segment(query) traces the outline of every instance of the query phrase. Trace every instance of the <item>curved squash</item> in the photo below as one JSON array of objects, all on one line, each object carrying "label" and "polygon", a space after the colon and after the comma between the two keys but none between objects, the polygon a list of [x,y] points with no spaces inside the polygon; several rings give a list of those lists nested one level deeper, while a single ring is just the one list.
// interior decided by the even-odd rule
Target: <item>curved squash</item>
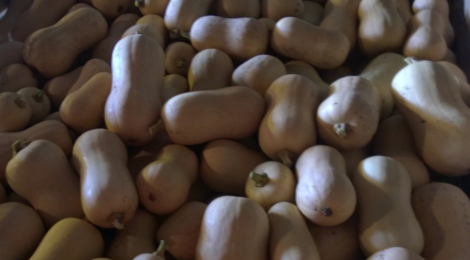
[{"label": "curved squash", "polygon": [[324,18],[319,26],[326,29],[335,30],[341,32],[348,38],[349,42],[350,50],[354,49],[356,45],[358,25],[357,26],[358,14],[358,9],[360,0],[328,0],[325,5]]},{"label": "curved squash", "polygon": [[291,16],[299,18],[303,18],[304,12],[304,2],[301,0],[261,0],[261,7],[262,17],[268,18],[276,22],[285,17]]},{"label": "curved squash", "polygon": [[38,83],[36,78],[33,74],[31,70],[25,65],[21,64],[13,64],[6,67],[0,71],[0,93],[7,92],[16,92],[26,87],[30,87],[37,88]]},{"label": "curved squash", "polygon": [[33,125],[41,121],[50,114],[51,106],[50,100],[47,96],[44,91],[34,87],[26,87],[17,92],[19,94],[28,102],[31,108],[31,117],[28,125]]},{"label": "curved squash", "polygon": [[90,59],[83,67],[80,72],[79,76],[69,90],[67,94],[68,95],[69,95],[78,90],[88,82],[92,78],[97,74],[103,72],[111,73],[111,67],[107,63],[102,60],[98,59]]},{"label": "curved squash", "polygon": [[423,10],[431,10],[436,12],[443,18],[445,23],[444,28],[445,26],[444,33],[444,37],[448,45],[454,41],[455,33],[451,23],[450,24],[449,16],[450,10],[448,2],[444,0],[418,0],[413,2],[412,6],[413,12],[417,13]]},{"label": "curved squash", "polygon": [[164,17],[165,25],[167,29],[170,33],[171,38],[175,39],[181,36],[188,36],[190,31],[194,30],[193,25],[198,18],[208,15],[212,3],[215,0],[201,0],[197,1],[189,0],[171,0],[168,5],[165,12]]},{"label": "curved squash", "polygon": [[201,51],[194,56],[190,64],[187,74],[190,90],[190,91],[209,90],[214,90],[230,86],[230,78],[234,70],[234,68],[231,58],[225,53],[216,49],[206,49]]},{"label": "curved squash", "polygon": [[59,109],[68,92],[72,87],[79,77],[84,66],[78,68],[68,73],[63,75],[52,79],[47,82],[44,87],[44,90],[49,98],[54,109]]},{"label": "curved squash", "polygon": [[318,73],[313,66],[308,63],[304,61],[298,60],[294,60],[284,64],[286,69],[287,74],[294,74],[304,76],[310,79],[317,87],[319,89],[320,95],[319,94],[320,99],[319,101],[321,102],[328,97],[330,89],[329,84],[325,83],[320,77]]},{"label": "curved squash", "polygon": [[17,93],[9,92],[4,93],[0,94],[0,133],[7,132],[17,132],[23,130],[27,126],[31,119],[32,115],[32,111],[31,106],[27,100],[24,97]]}]

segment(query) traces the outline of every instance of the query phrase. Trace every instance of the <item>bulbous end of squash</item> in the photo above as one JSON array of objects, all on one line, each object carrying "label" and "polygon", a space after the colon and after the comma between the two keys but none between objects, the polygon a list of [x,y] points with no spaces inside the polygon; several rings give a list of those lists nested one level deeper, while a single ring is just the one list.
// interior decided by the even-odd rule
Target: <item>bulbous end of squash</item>
[{"label": "bulbous end of squash", "polygon": [[15,103],[18,107],[23,108],[25,108],[27,104],[26,102],[27,102],[24,98],[20,97],[19,96],[16,100],[15,98]]},{"label": "bulbous end of squash", "polygon": [[267,174],[266,173],[262,173],[260,174],[255,172],[251,172],[249,176],[249,178],[255,182],[255,186],[259,188],[262,187],[263,187],[269,182],[269,178]]}]

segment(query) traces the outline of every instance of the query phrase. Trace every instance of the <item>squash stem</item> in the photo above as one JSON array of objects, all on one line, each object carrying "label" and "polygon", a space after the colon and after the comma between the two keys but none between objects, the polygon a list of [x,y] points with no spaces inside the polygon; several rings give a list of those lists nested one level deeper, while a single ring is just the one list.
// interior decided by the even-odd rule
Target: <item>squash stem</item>
[{"label": "squash stem", "polygon": [[190,33],[188,32],[181,32],[180,34],[182,37],[187,39],[190,40]]},{"label": "squash stem", "polygon": [[149,130],[151,134],[151,135],[155,135],[156,134],[162,130],[164,129],[164,125],[162,120],[160,119],[158,122],[150,127]]},{"label": "squash stem", "polygon": [[17,106],[21,108],[25,108],[26,106],[27,105],[25,100],[21,97],[20,97],[16,99],[15,102]]},{"label": "squash stem", "polygon": [[184,68],[186,66],[186,62],[182,59],[178,59],[176,62],[176,67],[179,68]]},{"label": "squash stem", "polygon": [[144,7],[145,5],[145,1],[143,0],[136,0],[134,3],[135,7]]},{"label": "squash stem", "polygon": [[18,141],[15,141],[12,145],[13,156],[16,156],[21,150],[25,148],[25,147],[22,142],[21,140],[16,140]]},{"label": "squash stem", "polygon": [[113,213],[111,217],[111,221],[114,227],[119,230],[123,230],[124,228],[123,220],[124,218],[124,214],[122,213]]},{"label": "squash stem", "polygon": [[165,252],[165,246],[166,248],[165,242],[164,240],[160,240],[160,242],[159,246],[155,252],[154,251],[153,255],[159,256],[163,258],[164,258]]},{"label": "squash stem", "polygon": [[249,176],[249,178],[255,182],[255,186],[259,188],[262,187],[263,187],[269,182],[269,178],[267,174],[265,173],[259,174],[255,172],[251,172]]},{"label": "squash stem", "polygon": [[334,132],[338,135],[338,137],[342,139],[346,137],[348,132],[348,125],[344,123],[338,123],[340,124],[336,124],[332,127],[334,128]]},{"label": "squash stem", "polygon": [[280,159],[280,161],[288,167],[291,168],[293,164],[293,153],[289,151],[286,150],[279,153],[278,156]]},{"label": "squash stem", "polygon": [[417,58],[412,57],[408,57],[404,59],[404,63],[405,62],[409,65],[417,62],[419,61],[415,59]]},{"label": "squash stem", "polygon": [[43,100],[43,96],[44,98],[45,92],[43,90],[39,90],[38,92],[33,95],[32,96],[33,99],[37,102],[42,102]]}]

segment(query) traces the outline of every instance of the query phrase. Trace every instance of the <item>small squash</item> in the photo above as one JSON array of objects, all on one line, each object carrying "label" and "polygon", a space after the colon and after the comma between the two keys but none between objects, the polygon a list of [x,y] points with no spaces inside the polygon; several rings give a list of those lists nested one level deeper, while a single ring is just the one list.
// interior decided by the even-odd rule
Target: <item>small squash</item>
[{"label": "small squash", "polygon": [[376,253],[368,258],[367,260],[425,260],[420,255],[413,251],[405,248],[399,247],[394,247],[386,249],[385,249]]},{"label": "small squash", "polygon": [[234,67],[232,61],[228,55],[221,51],[216,49],[207,49],[198,53],[193,57],[188,70],[187,75],[189,83],[190,91],[209,90],[214,90],[230,86],[230,78],[234,70]]},{"label": "small squash", "polygon": [[164,15],[170,0],[135,0],[135,5],[139,7],[140,12],[144,15],[153,14],[157,15],[162,16]]},{"label": "small squash", "polygon": [[319,91],[320,102],[328,97],[330,89],[329,84],[325,83],[320,76],[313,66],[308,63],[304,61],[298,60],[294,60],[284,64],[286,69],[287,74],[294,74],[304,76],[311,80],[315,84]]},{"label": "small squash", "polygon": [[186,78],[180,75],[176,74],[171,74],[164,77],[164,83],[161,94],[162,104],[166,103],[168,100],[177,95],[188,92],[189,90],[189,86],[188,82]]},{"label": "small squash", "polygon": [[358,31],[358,26],[357,22],[358,18],[358,8],[361,1],[359,0],[328,0],[325,5],[324,17],[319,26],[326,29],[335,30],[341,32],[348,38],[350,49],[352,50],[356,45]]},{"label": "small squash", "polygon": [[24,63],[23,56],[23,52],[25,45],[23,42],[18,42],[14,41],[16,42],[7,42],[0,44],[0,57],[2,57],[0,60],[0,71],[10,65],[20,63]]},{"label": "small squash", "polygon": [[176,42],[171,44],[166,48],[165,53],[165,67],[168,74],[178,74],[186,77],[188,75],[188,71],[192,60],[196,54],[196,52],[193,47],[189,44],[182,42]]},{"label": "small squash", "polygon": [[24,88],[17,92],[19,94],[28,102],[31,108],[31,117],[28,125],[33,125],[41,121],[50,114],[51,106],[50,100],[47,96],[44,91],[34,87],[28,87]]},{"label": "small squash", "polygon": [[0,43],[9,42],[9,37],[8,35],[10,31],[20,20],[22,15],[31,5],[34,0],[8,0],[8,6],[6,11],[4,15],[0,19]]},{"label": "small squash", "polygon": [[23,130],[27,126],[31,119],[32,115],[32,111],[31,106],[25,98],[19,94],[11,92],[5,92],[0,95],[0,133],[7,132],[17,132]]},{"label": "small squash", "polygon": [[25,65],[21,64],[13,64],[6,67],[0,71],[0,93],[7,92],[17,92],[23,88],[30,87],[37,88],[38,83],[36,78],[33,74],[31,70]]},{"label": "small squash", "polygon": [[131,6],[132,0],[91,0],[93,7],[100,11],[104,16],[106,18],[111,20],[127,12],[128,11],[130,6]]},{"label": "small squash", "polygon": [[79,77],[84,66],[77,68],[70,72],[61,76],[53,78],[46,83],[44,87],[46,94],[50,100],[53,108],[55,109],[59,109],[68,92],[72,87]]},{"label": "small squash", "polygon": [[175,39],[181,36],[187,37],[190,31],[195,30],[192,27],[195,21],[199,18],[208,15],[210,7],[214,0],[201,0],[197,1],[191,0],[171,0],[168,5],[165,12],[164,17],[165,25],[167,29],[170,33],[171,38]]},{"label": "small squash", "polygon": [[246,17],[257,18],[260,16],[261,8],[261,2],[257,0],[216,0],[216,12],[217,16],[225,17],[230,18],[235,18]]},{"label": "small squash", "polygon": [[291,16],[299,18],[303,18],[304,12],[304,2],[301,0],[261,0],[261,5],[262,17],[268,18],[274,20],[276,22],[285,17]]},{"label": "small squash", "polygon": [[72,94],[73,92],[77,91],[88,82],[97,74],[103,72],[111,73],[111,69],[110,65],[102,60],[98,59],[89,59],[83,67],[78,78],[77,79],[69,90],[67,94],[68,95]]}]

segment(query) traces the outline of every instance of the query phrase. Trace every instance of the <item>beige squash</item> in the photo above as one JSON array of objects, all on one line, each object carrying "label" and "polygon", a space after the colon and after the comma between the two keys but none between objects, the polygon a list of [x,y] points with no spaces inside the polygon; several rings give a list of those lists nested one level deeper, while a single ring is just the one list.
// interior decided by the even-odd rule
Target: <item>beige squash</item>
[{"label": "beige squash", "polygon": [[303,20],[304,20],[314,25],[320,26],[321,23],[324,17],[324,10],[323,6],[318,3],[309,1],[305,1],[303,2],[304,6],[304,13]]},{"label": "beige squash", "polygon": [[405,24],[407,25],[410,20],[412,17],[411,6],[409,1],[407,0],[395,0],[395,4],[398,12]]},{"label": "beige squash", "polygon": [[122,38],[123,38],[134,35],[142,35],[152,39],[158,43],[163,49],[164,47],[164,40],[161,36],[161,35],[155,27],[149,24],[136,24],[128,29],[123,33]]},{"label": "beige squash", "polygon": [[27,126],[31,119],[32,115],[32,111],[31,106],[25,98],[19,94],[11,92],[5,92],[0,94],[0,133],[7,132],[17,132],[23,130]]},{"label": "beige squash", "polygon": [[33,125],[43,120],[47,116],[49,115],[51,108],[51,103],[44,91],[34,87],[27,87],[23,88],[17,92],[19,94],[28,102],[31,108],[31,117],[28,125]]},{"label": "beige squash", "polygon": [[324,17],[319,26],[326,29],[335,30],[343,33],[348,39],[351,51],[356,45],[358,31],[358,9],[360,0],[328,0],[325,5]]},{"label": "beige squash", "polygon": [[177,39],[182,36],[187,37],[194,23],[198,18],[208,15],[211,5],[214,0],[201,0],[197,1],[189,0],[171,0],[168,5],[165,12],[164,17],[165,25],[167,29],[170,33],[171,38]]},{"label": "beige squash", "polygon": [[330,89],[328,84],[324,82],[318,73],[313,66],[308,63],[304,61],[298,60],[294,60],[284,64],[286,69],[287,74],[294,74],[304,76],[310,79],[316,85],[319,90],[320,94],[320,102],[328,97]]},{"label": "beige squash", "polygon": [[444,19],[445,25],[445,29],[444,36],[447,43],[450,44],[454,41],[455,33],[449,19],[450,9],[448,2],[444,0],[418,0],[413,2],[412,9],[414,13],[418,13],[419,11],[426,10],[431,10],[437,12]]},{"label": "beige squash", "polygon": [[180,94],[185,93],[189,91],[189,87],[188,80],[184,77],[178,74],[171,74],[164,77],[164,84],[162,90],[161,96],[162,104],[166,103],[171,98]]},{"label": "beige squash", "polygon": [[385,249],[376,253],[368,258],[367,260],[425,260],[420,255],[411,250],[405,248],[399,247],[393,247],[391,248]]},{"label": "beige squash", "polygon": [[446,61],[440,61],[439,64],[443,65],[448,69],[451,71],[458,83],[460,89],[460,93],[466,105],[470,107],[470,86],[468,82],[467,78],[464,72],[456,65]]},{"label": "beige squash", "polygon": [[304,10],[304,2],[301,0],[261,0],[261,7],[262,17],[268,18],[277,21],[285,17],[291,16],[299,18],[303,18]]},{"label": "beige squash", "polygon": [[162,16],[164,15],[170,0],[136,0],[135,3],[137,7],[138,5],[140,12],[144,15],[153,14],[157,15]]},{"label": "beige squash", "polygon": [[260,16],[261,8],[261,2],[257,0],[219,0],[215,2],[216,8],[216,12],[217,16],[232,18],[246,17],[257,18]]},{"label": "beige squash", "polygon": [[46,83],[44,87],[46,94],[50,100],[53,108],[55,109],[59,109],[61,104],[67,95],[68,92],[72,87],[79,77],[83,68],[83,66],[75,69],[68,73],[58,77],[53,78]]},{"label": "beige squash", "polygon": [[0,93],[7,92],[16,92],[26,87],[32,87],[36,88],[38,84],[36,78],[33,74],[31,70],[25,65],[19,63],[17,64],[12,64],[6,67],[0,71]]},{"label": "beige squash", "polygon": [[83,86],[92,78],[97,74],[103,72],[111,73],[111,68],[109,64],[104,61],[100,59],[89,59],[91,60],[87,61],[81,70],[79,76],[72,86],[68,91],[67,95],[69,95],[77,91]]},{"label": "beige squash", "polygon": [[228,55],[222,51],[215,49],[206,49],[196,54],[191,61],[187,73],[188,82],[189,82],[190,91],[209,90],[214,90],[230,86],[231,76],[234,70],[234,67],[232,61]]},{"label": "beige squash", "polygon": [[145,15],[139,19],[136,23],[136,25],[145,24],[149,25],[156,29],[160,34],[162,39],[163,39],[164,43],[166,43],[168,39],[168,33],[166,28],[165,25],[164,19],[160,16],[152,14],[148,14],[150,15]]},{"label": "beige squash", "polygon": [[370,145],[368,145],[364,147],[359,149],[346,151],[342,151],[341,154],[342,154],[346,164],[347,174],[350,178],[351,178],[356,170],[361,161],[365,159],[370,156]]},{"label": "beige squash", "polygon": [[168,74],[178,74],[186,77],[192,60],[196,54],[196,52],[193,47],[189,44],[182,42],[174,42],[167,47],[165,51],[165,67]]}]

